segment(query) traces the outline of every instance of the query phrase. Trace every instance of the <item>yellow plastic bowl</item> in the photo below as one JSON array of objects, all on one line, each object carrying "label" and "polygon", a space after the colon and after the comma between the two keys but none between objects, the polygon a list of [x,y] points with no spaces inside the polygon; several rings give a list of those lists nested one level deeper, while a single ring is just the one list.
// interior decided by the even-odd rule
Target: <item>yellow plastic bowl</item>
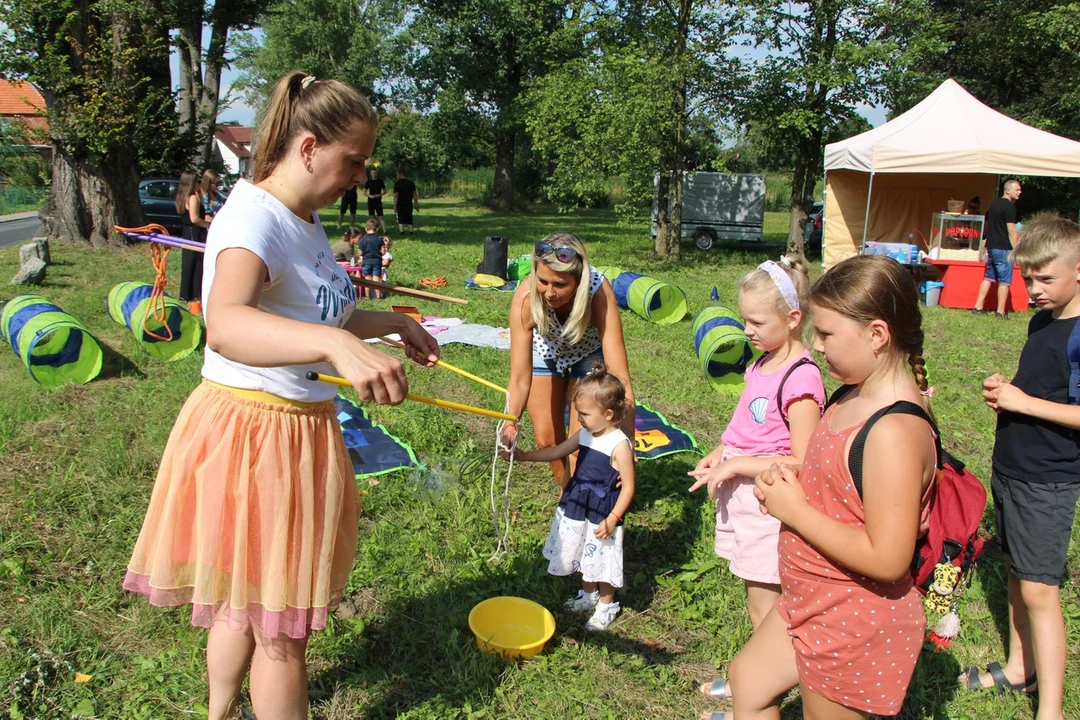
[{"label": "yellow plastic bowl", "polygon": [[531,657],[539,653],[555,632],[555,621],[553,615],[542,605],[527,599],[510,596],[499,596],[482,601],[472,608],[468,618],[470,628],[476,637],[480,649],[486,652],[499,654],[507,658]]}]

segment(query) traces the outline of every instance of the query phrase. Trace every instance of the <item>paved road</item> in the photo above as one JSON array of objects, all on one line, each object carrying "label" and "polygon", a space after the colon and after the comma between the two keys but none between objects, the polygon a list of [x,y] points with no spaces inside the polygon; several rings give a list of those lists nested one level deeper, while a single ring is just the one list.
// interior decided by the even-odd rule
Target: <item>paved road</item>
[{"label": "paved road", "polygon": [[21,219],[0,222],[0,248],[11,246],[25,241],[37,235],[41,227],[41,221],[36,217],[30,217]]}]

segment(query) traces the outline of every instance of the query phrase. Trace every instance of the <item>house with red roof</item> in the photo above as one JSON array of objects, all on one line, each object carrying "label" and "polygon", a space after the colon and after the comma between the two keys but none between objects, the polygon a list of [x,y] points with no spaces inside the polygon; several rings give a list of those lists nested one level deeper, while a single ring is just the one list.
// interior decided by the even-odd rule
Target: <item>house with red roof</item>
[{"label": "house with red roof", "polygon": [[228,173],[240,176],[250,177],[252,170],[252,144],[253,128],[234,125],[219,125],[215,133],[215,154],[220,158]]}]

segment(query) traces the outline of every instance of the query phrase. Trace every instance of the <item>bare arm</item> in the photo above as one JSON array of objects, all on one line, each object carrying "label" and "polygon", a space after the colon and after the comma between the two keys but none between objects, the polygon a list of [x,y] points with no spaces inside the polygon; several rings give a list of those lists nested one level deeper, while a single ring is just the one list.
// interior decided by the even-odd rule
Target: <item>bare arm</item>
[{"label": "bare arm", "polygon": [[635,470],[634,453],[629,443],[619,443],[612,455],[612,465],[619,473],[621,482],[618,499],[612,511],[619,519],[624,518],[630,506],[635,492]]},{"label": "bare arm", "polygon": [[635,418],[635,397],[629,372],[627,355],[619,311],[612,288],[606,278],[594,296],[592,308],[592,323],[598,330],[605,364],[609,373],[617,377],[623,383],[626,393],[626,407],[621,428],[628,438],[634,438]]},{"label": "bare arm", "polygon": [[565,458],[579,449],[579,433],[575,433],[560,444],[553,447],[549,447],[525,452],[517,450],[514,454],[514,459],[518,461],[531,462],[549,462]]},{"label": "bare arm", "polygon": [[197,194],[193,194],[188,196],[187,205],[187,209],[190,222],[194,225],[205,228],[209,228],[210,222],[201,217],[199,211],[200,211],[201,201]]},{"label": "bare arm", "polygon": [[882,582],[900,580],[909,570],[917,537],[922,494],[933,475],[933,445],[924,421],[912,416],[892,415],[881,418],[866,442],[864,467],[871,471],[864,473],[863,496],[865,527],[861,529],[844,524],[809,506],[794,469],[787,466],[776,466],[757,481],[757,488],[769,513],[791,527],[825,556],[857,573]]},{"label": "bare arm", "polygon": [[513,295],[509,319],[511,339],[511,361],[509,383],[510,406],[508,413],[520,419],[526,409],[531,388],[532,372],[532,350],[533,332],[528,312],[529,283],[526,281],[520,285]]},{"label": "bare arm", "polygon": [[[790,425],[790,435],[791,455],[782,457],[770,456],[763,457],[749,456],[734,456],[721,464],[719,458],[723,451],[722,445],[718,448],[720,455],[714,457],[715,451],[701,460],[695,470],[687,473],[697,481],[689,488],[690,493],[707,484],[710,498],[715,499],[717,488],[720,484],[736,477],[754,477],[766,471],[775,464],[782,464],[800,467],[810,438],[820,418],[821,412],[817,401],[811,398],[803,398],[790,404],[787,412]],[[704,464],[710,458],[714,459],[712,464]]]},{"label": "bare arm", "polygon": [[233,361],[256,367],[276,367],[328,362],[355,387],[362,401],[395,404],[403,400],[408,389],[403,367],[397,360],[372,348],[347,330],[289,319],[261,311],[257,308],[264,281],[268,274],[266,266],[258,256],[245,249],[230,247],[217,256],[214,282],[210,289],[207,312],[207,344],[212,350]]},{"label": "bare arm", "polygon": [[984,398],[988,406],[998,412],[1008,411],[1033,417],[1073,429],[1080,429],[1080,406],[1055,402],[1030,396],[1014,385],[1008,382],[1001,375],[997,374],[984,381]]},{"label": "bare arm", "polygon": [[1012,247],[1015,248],[1019,242],[1019,238],[1015,223],[1007,223],[1007,229],[1009,241]]}]

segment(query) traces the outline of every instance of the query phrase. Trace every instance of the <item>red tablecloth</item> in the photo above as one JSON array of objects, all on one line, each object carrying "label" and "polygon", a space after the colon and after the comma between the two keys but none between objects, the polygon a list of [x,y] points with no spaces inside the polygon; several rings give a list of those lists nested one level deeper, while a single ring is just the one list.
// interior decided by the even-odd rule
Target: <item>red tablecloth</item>
[{"label": "red tablecloth", "polygon": [[[973,308],[978,294],[979,287],[985,275],[985,263],[975,261],[943,260],[929,259],[925,261],[937,269],[944,284],[939,301],[941,306],[953,308]],[[1028,310],[1029,296],[1018,266],[1014,266],[1010,291],[1006,303],[1006,312],[1023,312]],[[997,284],[993,283],[984,302],[984,308],[992,311],[996,309],[997,299]]]}]

